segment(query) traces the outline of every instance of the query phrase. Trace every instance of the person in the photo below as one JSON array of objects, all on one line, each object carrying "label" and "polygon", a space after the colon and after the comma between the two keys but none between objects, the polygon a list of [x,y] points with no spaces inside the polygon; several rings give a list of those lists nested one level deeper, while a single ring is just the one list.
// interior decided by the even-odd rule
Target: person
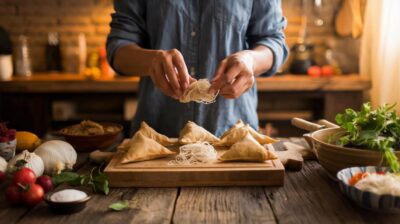
[{"label": "person", "polygon": [[[240,119],[258,130],[257,103],[256,75],[272,76],[285,60],[288,54],[284,32],[286,21],[282,14],[281,0],[237,0],[233,1],[221,0],[120,0],[114,2],[115,13],[112,14],[111,29],[107,39],[107,54],[110,65],[121,75],[140,75],[137,110],[132,126],[133,133],[138,129],[141,121],[145,121],[156,130],[171,137],[177,137],[182,127],[190,120],[219,136]],[[178,100],[193,81],[205,78],[211,81],[213,90],[219,90],[219,95],[214,104],[182,103]]]}]

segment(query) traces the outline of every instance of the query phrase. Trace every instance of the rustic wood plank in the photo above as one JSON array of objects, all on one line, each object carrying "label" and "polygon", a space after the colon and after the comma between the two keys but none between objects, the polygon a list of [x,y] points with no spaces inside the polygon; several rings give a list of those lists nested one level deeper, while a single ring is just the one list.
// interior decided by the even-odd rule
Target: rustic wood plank
[{"label": "rustic wood plank", "polygon": [[[277,159],[263,162],[222,162],[218,161],[206,164],[178,165],[168,165],[169,162],[175,159],[176,155],[172,155],[155,160],[144,161],[133,163],[121,164],[122,154],[117,154],[110,162],[104,171],[109,178],[110,186],[117,187],[164,187],[201,186],[279,186],[283,185],[284,172],[284,168],[281,162]],[[221,155],[228,150],[227,148],[217,147],[218,154]]]},{"label": "rustic wood plank", "polygon": [[[36,207],[20,220],[20,224],[27,223],[27,224],[34,223],[48,224],[61,223],[83,223],[87,224],[94,223],[94,224],[101,223],[113,224],[114,223],[170,223],[177,194],[177,188],[124,188],[122,189],[112,189],[109,195],[105,196],[105,195],[94,194],[91,200],[87,203],[87,207],[82,211],[78,213],[61,215],[50,212],[47,206],[43,203]],[[131,200],[131,208],[120,212],[115,212],[108,209],[109,205],[121,199]]]},{"label": "rustic wood plank", "polygon": [[290,140],[290,142],[300,145],[306,148],[310,148],[310,147],[306,140],[302,137],[292,137],[288,139]]},{"label": "rustic wood plank", "polygon": [[284,188],[264,188],[276,216],[280,223],[364,223],[362,216],[358,213],[359,209],[348,201],[341,193],[336,182],[330,179],[320,165],[314,161],[306,162],[301,172],[287,172]]},{"label": "rustic wood plank", "polygon": [[[121,189],[117,188],[113,188],[107,196],[99,194],[92,194],[92,199],[87,203],[87,207],[79,213],[62,215],[52,213],[44,201],[22,216],[19,223],[57,223],[61,222],[84,223],[157,223],[170,223],[177,195],[178,188],[127,188]],[[120,200],[129,200],[131,208],[121,212],[113,212],[108,209],[109,205]],[[79,164],[85,164],[78,169],[78,173],[85,173],[90,171],[96,164],[87,163],[88,159],[88,153],[78,155]],[[66,185],[56,187],[58,189],[65,188]]]},{"label": "rustic wood plank", "polygon": [[221,187],[210,187],[206,188],[182,188],[178,199],[176,205],[173,221],[175,223],[230,223],[276,223],[273,213],[265,195],[261,187],[231,187],[227,188]]}]

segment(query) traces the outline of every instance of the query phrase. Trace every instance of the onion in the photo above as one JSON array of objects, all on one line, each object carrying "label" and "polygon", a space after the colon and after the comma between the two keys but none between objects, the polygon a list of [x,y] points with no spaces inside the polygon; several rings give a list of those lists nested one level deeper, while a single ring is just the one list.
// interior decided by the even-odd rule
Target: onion
[{"label": "onion", "polygon": [[21,160],[25,160],[27,163],[23,166],[31,169],[35,174],[38,177],[42,175],[44,171],[44,165],[42,160],[39,156],[34,153],[30,153],[28,150],[24,150],[24,151],[19,154],[18,154],[10,160],[8,164],[8,168],[12,168],[16,165],[17,161]]},{"label": "onion", "polygon": [[72,169],[76,162],[77,158],[77,154],[74,148],[68,143],[64,141],[58,140],[51,140],[40,145],[34,152],[41,157],[43,161],[46,174],[50,175],[54,173],[59,173],[65,169]]},{"label": "onion", "polygon": [[7,162],[4,158],[0,156],[0,172],[5,172],[7,168]]}]

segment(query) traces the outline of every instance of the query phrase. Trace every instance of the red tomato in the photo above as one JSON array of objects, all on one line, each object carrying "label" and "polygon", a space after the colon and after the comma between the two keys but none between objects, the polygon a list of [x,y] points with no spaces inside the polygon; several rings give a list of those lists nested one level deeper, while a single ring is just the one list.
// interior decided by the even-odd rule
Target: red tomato
[{"label": "red tomato", "polygon": [[328,77],[332,76],[334,71],[333,72],[333,67],[330,65],[325,65],[321,67],[321,75],[324,77]]},{"label": "red tomato", "polygon": [[5,193],[6,199],[10,204],[18,204],[20,203],[22,198],[21,199],[22,188],[16,185],[10,185],[6,190],[6,195]]},{"label": "red tomato", "polygon": [[354,185],[359,181],[370,174],[366,173],[367,172],[360,172],[358,173],[357,173],[354,175],[352,177],[349,181],[348,184],[350,185]]},{"label": "red tomato", "polygon": [[36,175],[35,174],[31,169],[24,167],[23,167],[13,175],[13,184],[19,184],[26,185],[35,183],[36,179]]},{"label": "red tomato", "polygon": [[4,182],[6,179],[6,174],[4,172],[0,171],[0,183]]},{"label": "red tomato", "polygon": [[321,76],[321,68],[318,66],[312,66],[308,68],[307,73],[310,76],[314,78],[317,78]]},{"label": "red tomato", "polygon": [[40,185],[41,187],[42,185],[43,190],[46,192],[50,191],[52,189],[53,185],[51,177],[50,177],[46,175],[41,175],[43,176],[38,177],[36,183]]},{"label": "red tomato", "polygon": [[43,198],[44,192],[43,188],[40,185],[36,184],[31,184],[29,185],[28,185],[26,190],[22,192],[22,201],[23,201],[25,205],[32,206],[33,206],[41,202]]}]

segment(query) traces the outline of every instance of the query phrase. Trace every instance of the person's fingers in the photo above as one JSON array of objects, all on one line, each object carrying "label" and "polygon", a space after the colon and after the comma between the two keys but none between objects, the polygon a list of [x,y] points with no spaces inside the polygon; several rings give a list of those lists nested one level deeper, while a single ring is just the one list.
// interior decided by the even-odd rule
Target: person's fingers
[{"label": "person's fingers", "polygon": [[168,59],[168,58],[163,61],[163,68],[165,72],[169,82],[176,96],[181,97],[182,95],[182,91],[179,83],[177,78],[176,71],[172,63],[172,59]]},{"label": "person's fingers", "polygon": [[198,80],[196,79],[191,76],[189,76],[189,82],[190,84],[196,81]]},{"label": "person's fingers", "polygon": [[[212,88],[215,90],[222,89],[226,87],[228,87],[232,84],[233,84],[236,78],[240,73],[241,71],[240,66],[239,66],[235,64],[234,65],[229,67],[226,72],[225,75],[220,77],[220,79],[216,80],[214,84],[215,88]],[[235,77],[232,79],[227,78],[229,74],[230,77]]]},{"label": "person's fingers", "polygon": [[166,95],[172,97],[176,99],[179,98],[175,93],[169,83],[165,75],[164,68],[163,70],[163,66],[161,63],[157,63],[154,67],[153,70],[154,72],[152,76],[151,77],[156,86]]},{"label": "person's fingers", "polygon": [[225,83],[224,74],[225,70],[227,67],[227,65],[226,60],[223,60],[219,65],[217,69],[213,79],[211,80],[211,84],[210,91],[216,91],[222,88]]},{"label": "person's fingers", "polygon": [[230,85],[225,85],[220,91],[220,95],[224,96],[223,97],[231,99],[232,98],[237,98],[241,96],[248,88],[250,82],[248,81],[249,77],[245,75],[239,75],[234,82]]},{"label": "person's fingers", "polygon": [[227,59],[223,59],[225,60],[222,60],[218,66],[218,67],[214,75],[214,78],[210,81],[212,82],[218,79],[223,75],[227,65]]},{"label": "person's fingers", "polygon": [[225,82],[231,84],[233,83],[237,76],[241,73],[243,69],[242,68],[242,64],[241,66],[240,62],[234,62],[227,70],[225,74]]},{"label": "person's fingers", "polygon": [[181,89],[184,92],[188,87],[190,82],[189,77],[190,76],[188,72],[187,67],[185,63],[184,59],[181,53],[177,50],[173,50],[173,58],[172,56],[173,63],[177,70],[178,75]]}]

